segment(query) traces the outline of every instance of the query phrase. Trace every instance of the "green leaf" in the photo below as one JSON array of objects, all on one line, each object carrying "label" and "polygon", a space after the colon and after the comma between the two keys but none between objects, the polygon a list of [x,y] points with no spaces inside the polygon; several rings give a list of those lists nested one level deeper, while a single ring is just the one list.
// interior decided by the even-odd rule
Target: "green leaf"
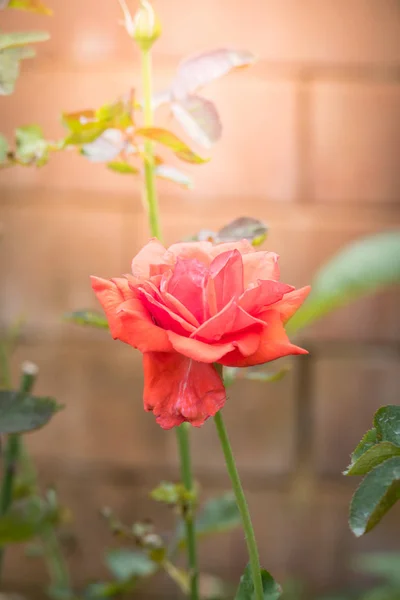
[{"label": "green leaf", "polygon": [[241,519],[239,511],[237,507],[233,492],[227,492],[221,496],[211,499],[206,502],[196,518],[195,525],[197,535],[203,536],[215,533],[229,531],[241,525]]},{"label": "green leaf", "polygon": [[28,45],[28,44],[46,41],[50,39],[49,33],[42,31],[32,31],[28,32],[18,32],[4,33],[0,34],[0,50],[19,47]]},{"label": "green leaf", "polygon": [[136,577],[133,581],[125,582],[119,582],[115,581],[109,582],[102,582],[94,583],[89,585],[84,592],[84,598],[88,600],[95,600],[101,598],[116,598],[131,591],[135,587],[136,583]]},{"label": "green leaf", "polygon": [[40,498],[35,497],[22,502],[17,503],[4,515],[0,517],[0,546],[16,543],[22,543],[30,540],[51,523],[51,516],[48,511],[46,506]]},{"label": "green leaf", "polygon": [[100,313],[94,311],[86,310],[82,310],[66,314],[64,317],[66,320],[80,325],[90,326],[102,329],[107,329],[109,328],[107,319]]},{"label": "green leaf", "polygon": [[248,217],[241,217],[236,219],[218,231],[216,241],[220,242],[237,241],[242,239],[246,239],[256,246],[261,244],[266,238],[268,230],[267,226],[261,221],[257,219]]},{"label": "green leaf", "polygon": [[0,135],[0,163],[2,163],[6,162],[8,151],[8,142],[6,138],[1,134]]},{"label": "green leaf", "polygon": [[19,75],[20,69],[20,61],[25,58],[30,58],[35,55],[35,51],[33,49],[26,47],[21,48],[8,48],[0,51],[0,95],[9,95],[14,91],[15,85]]},{"label": "green leaf", "polygon": [[157,142],[169,148],[175,153],[177,157],[184,161],[195,164],[201,164],[206,162],[210,159],[204,159],[192,151],[186,144],[170,131],[161,128],[153,127],[146,127],[135,130],[135,135],[141,137]]},{"label": "green leaf", "polygon": [[38,166],[42,166],[48,161],[49,153],[49,147],[48,142],[44,139],[42,129],[37,125],[28,125],[16,129],[16,155],[19,161],[25,164],[29,164],[33,162]]},{"label": "green leaf", "polygon": [[65,138],[64,142],[64,146],[75,145],[80,145],[89,144],[95,141],[99,136],[103,134],[108,127],[107,123],[94,121],[90,122],[80,123],[79,126],[75,125],[73,131]]},{"label": "green leaf", "polygon": [[381,440],[391,442],[400,448],[400,406],[390,405],[379,408],[374,417],[374,423],[377,433],[378,440]]},{"label": "green leaf", "polygon": [[372,293],[386,286],[393,284],[400,283],[400,231],[392,231],[371,236],[360,240],[346,247],[320,270],[312,283],[312,291],[304,304],[295,314],[288,323],[288,331],[292,333],[315,321],[334,310],[351,302],[363,295]]},{"label": "green leaf", "polygon": [[176,168],[172,166],[162,164],[157,166],[156,166],[154,171],[156,176],[163,179],[171,181],[180,185],[187,188],[193,188],[193,183],[190,177]]},{"label": "green leaf", "polygon": [[377,433],[375,428],[370,429],[372,430],[367,431],[358,445],[352,454],[350,467],[366,452],[377,443]]},{"label": "green leaf", "polygon": [[171,505],[184,504],[195,501],[197,497],[196,491],[188,491],[183,484],[176,484],[163,481],[155,489],[151,491],[150,495],[154,500]]},{"label": "green leaf", "polygon": [[39,428],[46,424],[51,418],[56,413],[62,408],[54,399],[46,397],[37,397],[23,394],[17,391],[0,390],[0,434],[25,433]]},{"label": "green leaf", "polygon": [[360,458],[350,465],[344,474],[349,475],[364,475],[386,460],[395,456],[400,456],[400,448],[390,442],[382,442],[377,444],[376,444],[363,453]]},{"label": "green leaf", "polygon": [[395,457],[387,460],[370,472],[366,476],[355,493],[351,502],[349,524],[354,534],[358,537],[368,532],[376,526],[388,511],[400,497],[400,457]]},{"label": "green leaf", "polygon": [[373,553],[374,552],[360,555],[355,559],[354,564],[355,569],[359,572],[369,575],[377,576],[383,578],[394,585],[400,586],[400,553],[388,552],[383,552]]},{"label": "green leaf", "polygon": [[52,15],[53,11],[42,3],[40,0],[9,0],[8,8],[10,8],[28,11],[40,14],[48,15]]},{"label": "green leaf", "polygon": [[124,174],[129,174],[136,175],[140,172],[139,169],[133,166],[126,162],[120,161],[116,161],[112,162],[108,162],[107,167],[112,171]]},{"label": "green leaf", "polygon": [[224,368],[224,381],[225,387],[229,387],[237,380],[245,379],[267,383],[271,383],[279,381],[285,377],[290,371],[290,366],[286,366],[275,372],[265,371],[256,367],[245,368],[227,367]]},{"label": "green leaf", "polygon": [[[235,597],[235,600],[255,600],[254,588],[251,573],[250,565],[247,565],[244,573],[240,580],[240,584]],[[263,596],[264,600],[278,600],[282,594],[282,590],[271,575],[266,570],[262,569],[261,572],[263,588]]]},{"label": "green leaf", "polygon": [[125,581],[133,577],[148,577],[158,569],[154,562],[149,559],[146,554],[128,549],[116,549],[109,551],[106,555],[106,562],[107,566],[115,578],[119,581]]}]

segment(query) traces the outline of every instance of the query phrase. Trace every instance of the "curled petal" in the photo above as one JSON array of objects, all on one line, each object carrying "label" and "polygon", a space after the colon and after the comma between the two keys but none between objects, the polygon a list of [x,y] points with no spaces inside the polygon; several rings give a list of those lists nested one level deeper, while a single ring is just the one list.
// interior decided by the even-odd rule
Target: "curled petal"
[{"label": "curled petal", "polygon": [[132,272],[135,277],[143,278],[147,278],[151,275],[155,275],[159,272],[150,272],[153,265],[173,264],[173,262],[169,256],[167,251],[161,243],[155,238],[153,238],[146,244],[132,260]]},{"label": "curled petal", "polygon": [[305,286],[305,287],[298,289],[292,291],[284,295],[282,299],[271,307],[272,308],[280,313],[283,323],[287,322],[299,308],[303,303],[307,297],[311,290],[311,286]]},{"label": "curled petal", "polygon": [[167,292],[163,292],[161,296],[163,301],[167,307],[173,311],[183,319],[192,325],[196,328],[198,328],[200,324],[191,312],[177,299],[173,296]]},{"label": "curled petal", "polygon": [[205,313],[203,299],[203,291],[205,288],[208,277],[208,268],[201,262],[196,259],[191,260],[178,258],[176,264],[173,274],[169,279],[166,291],[177,299],[192,313],[199,323],[203,322]]},{"label": "curled petal", "polygon": [[154,319],[157,325],[165,330],[171,330],[183,335],[190,335],[195,329],[195,327],[164,305],[143,289],[140,289],[140,299],[143,305],[147,308],[148,312]]},{"label": "curled petal", "polygon": [[247,328],[257,325],[264,326],[264,322],[252,316],[238,306],[234,297],[218,314],[208,320],[192,333],[190,337],[212,343],[219,340],[227,335],[232,335]]},{"label": "curled petal", "polygon": [[292,344],[287,336],[283,326],[280,314],[273,310],[269,310],[259,316],[264,320],[266,324],[261,333],[257,350],[252,354],[244,358],[238,349],[218,361],[225,366],[242,367],[252,366],[269,362],[288,355],[307,354],[307,351],[297,346]]},{"label": "curled petal", "polygon": [[258,280],[274,280],[278,281],[280,275],[278,262],[279,257],[276,253],[264,251],[260,251],[253,254],[247,254],[243,256],[244,274],[244,285],[245,289],[252,284],[257,284]]},{"label": "curled petal", "polygon": [[212,258],[211,255],[213,247],[212,242],[203,241],[198,242],[192,242],[188,243],[186,242],[176,243],[169,247],[168,250],[170,252],[176,257],[187,259],[195,259],[199,261],[208,266],[211,262]]},{"label": "curled petal", "polygon": [[220,310],[226,306],[232,298],[238,298],[243,292],[243,263],[241,253],[236,249],[219,254],[213,261],[210,266],[210,275],[214,283],[216,298],[217,310]]},{"label": "curled petal", "polygon": [[255,253],[255,249],[247,239],[243,239],[235,242],[226,242],[217,244],[212,247],[210,254],[214,258],[222,253],[235,250],[239,251],[241,255],[245,255]]},{"label": "curled petal", "polygon": [[150,315],[139,299],[131,299],[120,305],[117,314],[120,324],[120,329],[119,333],[116,337],[122,341],[138,349],[142,352],[154,351],[163,352],[170,351],[172,347],[169,341],[166,331],[156,325],[153,321]]},{"label": "curled petal", "polygon": [[115,278],[110,280],[106,280],[98,277],[92,276],[91,279],[91,285],[106,315],[109,325],[111,333],[114,339],[120,338],[122,334],[121,329],[121,320],[117,313],[120,306],[123,302],[132,296],[132,292],[129,286],[128,280],[123,278]]},{"label": "curled petal", "polygon": [[177,353],[152,353],[144,353],[143,361],[144,369],[144,404],[145,410],[153,412],[158,423],[165,429],[169,429],[186,421],[195,426],[200,426],[210,417],[215,415],[224,405],[226,398],[225,390],[221,379],[213,365],[197,362]]},{"label": "curled petal", "polygon": [[172,345],[177,352],[195,360],[196,361],[207,363],[219,362],[222,357],[235,349],[235,344],[231,341],[224,343],[209,344],[195,339],[181,336],[172,331],[168,331],[167,334]]},{"label": "curled petal", "polygon": [[239,304],[244,310],[253,314],[257,314],[264,308],[281,300],[285,295],[294,290],[292,286],[271,280],[259,281],[258,285],[248,288],[239,299]]}]

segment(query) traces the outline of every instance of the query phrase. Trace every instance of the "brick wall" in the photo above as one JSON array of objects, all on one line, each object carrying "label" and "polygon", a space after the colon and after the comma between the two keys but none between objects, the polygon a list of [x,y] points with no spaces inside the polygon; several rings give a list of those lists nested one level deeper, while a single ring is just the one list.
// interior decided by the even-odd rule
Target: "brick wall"
[{"label": "brick wall", "polygon": [[[365,234],[391,229],[400,224],[400,171],[397,164],[400,151],[400,6],[397,0],[262,0],[234,1],[154,0],[164,25],[164,35],[155,50],[156,80],[162,89],[182,56],[221,45],[252,49],[259,57],[257,65],[210,86],[205,93],[217,103],[223,119],[224,137],[212,152],[211,164],[186,169],[195,178],[195,190],[188,192],[165,183],[159,185],[165,238],[170,243],[202,228],[214,228],[243,213],[259,217],[270,224],[269,247],[280,253],[283,279],[297,286],[309,283],[317,267],[346,243]],[[127,271],[132,256],[147,238],[146,221],[140,205],[140,185],[134,178],[118,176],[73,154],[56,155],[46,168],[5,171],[0,176],[0,216],[3,227],[0,268],[3,285],[0,313],[3,326],[22,313],[28,318],[23,342],[15,358],[15,373],[22,359],[36,360],[42,370],[37,391],[56,395],[67,407],[45,430],[28,438],[46,483],[55,482],[76,515],[77,547],[70,560],[77,583],[103,575],[100,547],[112,542],[95,509],[108,503],[129,520],[153,515],[161,528],[166,528],[172,516],[160,507],[146,503],[146,492],[162,478],[178,477],[174,434],[163,432],[141,408],[140,356],[100,332],[79,329],[59,321],[64,311],[97,306],[87,281],[90,274],[109,276]],[[311,356],[294,360],[291,374],[275,385],[240,383],[233,390],[226,408],[226,417],[254,516],[263,563],[280,578],[289,573],[308,578],[318,590],[353,577],[346,571],[351,554],[365,550],[396,548],[399,511],[395,508],[376,531],[356,541],[346,528],[347,507],[356,482],[341,477],[350,453],[380,404],[398,402],[400,322],[398,315],[399,295],[394,289],[344,309],[302,334]],[[6,28],[50,28],[53,40],[41,46],[36,60],[26,62],[14,96],[1,99],[0,130],[10,135],[15,125],[41,122],[48,137],[61,135],[59,112],[95,106],[113,99],[139,81],[138,56],[119,24],[117,1],[54,1],[55,16],[50,20],[18,12],[2,15]],[[211,422],[192,435],[196,476],[202,481],[204,497],[229,487]],[[202,557],[205,570],[237,578],[247,558],[240,530],[203,546]],[[38,585],[44,577],[36,562],[22,561],[19,549],[8,557],[8,584]],[[152,591],[156,597],[166,597],[167,582],[159,580]],[[164,124],[170,125],[169,115],[162,115]]]}]

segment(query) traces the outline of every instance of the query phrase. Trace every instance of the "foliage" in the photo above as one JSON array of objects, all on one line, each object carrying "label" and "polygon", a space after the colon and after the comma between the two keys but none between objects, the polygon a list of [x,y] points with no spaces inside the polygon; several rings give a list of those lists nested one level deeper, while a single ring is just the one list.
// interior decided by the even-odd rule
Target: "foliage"
[{"label": "foliage", "polygon": [[[254,592],[254,588],[252,580],[250,566],[248,565],[245,570],[244,574],[241,578],[239,587],[234,600],[254,600],[255,597]],[[281,587],[277,584],[271,575],[264,568],[262,571],[262,579],[264,596],[264,600],[277,600],[280,598],[282,591]]]},{"label": "foliage", "polygon": [[18,391],[0,390],[0,434],[6,434],[25,433],[39,428],[48,423],[54,414],[59,411],[61,407],[54,399],[45,397],[37,397],[25,394]]},{"label": "foliage", "polygon": [[364,479],[355,493],[352,500],[350,510],[350,526],[355,536],[361,536],[374,528],[388,511],[400,498],[400,406],[384,406],[377,411],[374,417],[374,427],[363,438],[353,453],[351,459],[351,463],[345,473],[347,475],[365,475]]}]

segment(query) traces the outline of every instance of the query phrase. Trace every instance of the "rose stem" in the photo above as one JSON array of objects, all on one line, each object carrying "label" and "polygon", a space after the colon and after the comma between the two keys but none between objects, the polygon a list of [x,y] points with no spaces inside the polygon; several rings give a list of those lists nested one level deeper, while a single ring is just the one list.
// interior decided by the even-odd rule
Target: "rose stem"
[{"label": "rose stem", "polygon": [[[148,209],[149,227],[152,236],[162,239],[154,171],[154,150],[153,143],[147,140],[144,145],[145,155],[144,163],[145,177],[144,193]],[[199,600],[196,538],[192,512],[190,509],[185,516],[185,525],[190,573],[190,580],[191,600]],[[153,124],[152,85],[152,69],[151,50],[141,50],[142,66],[143,96],[144,114],[144,125],[150,128]],[[183,484],[189,492],[193,490],[193,481],[190,454],[188,425],[184,424],[176,428],[177,441],[179,450],[181,475]]]},{"label": "rose stem", "polygon": [[238,508],[240,512],[243,526],[245,533],[255,594],[255,600],[263,600],[263,588],[260,567],[259,555],[254,531],[248,506],[235,462],[225,425],[220,411],[215,415],[214,419],[224,455],[227,468],[235,495]]}]

